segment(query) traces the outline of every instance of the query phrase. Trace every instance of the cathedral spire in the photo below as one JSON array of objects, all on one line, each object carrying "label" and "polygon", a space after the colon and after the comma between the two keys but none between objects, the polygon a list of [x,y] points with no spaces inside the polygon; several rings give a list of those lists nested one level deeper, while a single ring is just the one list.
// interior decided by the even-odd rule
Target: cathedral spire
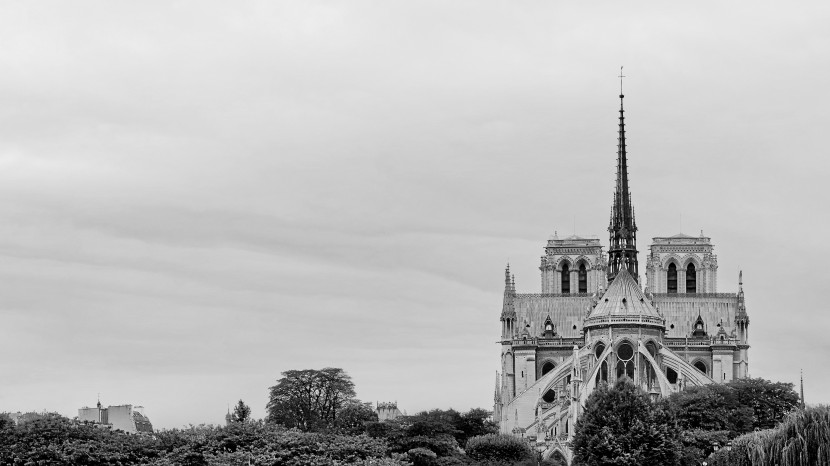
[{"label": "cathedral spire", "polygon": [[800,378],[800,405],[803,410],[805,408],[804,395],[803,371],[803,369],[802,368]]},{"label": "cathedral spire", "polygon": [[610,221],[608,230],[610,239],[608,279],[610,283],[622,268],[626,268],[635,280],[639,279],[636,243],[636,233],[637,229],[634,217],[628,180],[624,114],[622,86],[622,66],[621,69],[621,92],[619,96],[621,101],[619,121],[616,184]]}]

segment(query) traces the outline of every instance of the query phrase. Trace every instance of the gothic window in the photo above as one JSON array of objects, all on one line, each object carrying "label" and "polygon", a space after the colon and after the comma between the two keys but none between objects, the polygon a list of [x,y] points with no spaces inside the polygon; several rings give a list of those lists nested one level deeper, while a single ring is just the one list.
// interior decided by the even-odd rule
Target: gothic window
[{"label": "gothic window", "polygon": [[597,359],[599,359],[604,351],[605,351],[605,347],[604,343],[600,342],[598,342],[595,347],[595,351],[594,352]]},{"label": "gothic window", "polygon": [[677,384],[678,375],[676,371],[671,368],[667,368],[666,371],[666,376],[670,384]]},{"label": "gothic window", "polygon": [[667,293],[677,293],[677,268],[675,264],[671,263],[668,268],[667,273]]},{"label": "gothic window", "polygon": [[694,263],[689,263],[687,267],[686,274],[686,293],[696,293],[696,269]]},{"label": "gothic window", "polygon": [[608,380],[608,365],[606,361],[603,361],[601,364],[600,369],[597,374],[596,379],[596,383],[603,382],[607,382]]},{"label": "gothic window", "polygon": [[578,293],[587,293],[587,270],[585,264],[581,263],[579,267],[578,274]]},{"label": "gothic window", "polygon": [[617,358],[618,360],[616,370],[617,379],[623,376],[626,376],[633,380],[634,378],[634,351],[632,346],[627,342],[619,345],[617,349]]},{"label": "gothic window", "polygon": [[564,263],[562,266],[561,275],[561,285],[562,293],[566,293],[566,294],[570,293],[570,272],[568,264]]},{"label": "gothic window", "polygon": [[701,361],[698,361],[694,363],[694,367],[704,374],[707,374],[707,369],[705,364]]},{"label": "gothic window", "polygon": [[542,398],[544,402],[549,403],[553,403],[556,399],[556,393],[553,389],[549,389],[543,396]]},{"label": "gothic window", "polygon": [[541,374],[544,375],[546,374],[555,368],[555,364],[552,361],[548,361],[543,364],[541,371]]},{"label": "gothic window", "polygon": [[649,341],[645,346],[650,355],[654,358],[656,358],[657,353],[657,349],[656,345],[653,341]]}]

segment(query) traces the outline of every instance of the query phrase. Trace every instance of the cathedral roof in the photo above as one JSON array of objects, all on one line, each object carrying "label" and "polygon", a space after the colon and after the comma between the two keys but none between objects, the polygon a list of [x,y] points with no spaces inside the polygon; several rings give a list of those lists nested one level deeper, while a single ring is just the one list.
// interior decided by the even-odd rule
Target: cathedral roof
[{"label": "cathedral roof", "polygon": [[664,326],[664,319],[657,310],[650,302],[626,268],[621,268],[608,289],[586,319],[585,326],[608,325],[620,323],[643,323],[643,324]]}]

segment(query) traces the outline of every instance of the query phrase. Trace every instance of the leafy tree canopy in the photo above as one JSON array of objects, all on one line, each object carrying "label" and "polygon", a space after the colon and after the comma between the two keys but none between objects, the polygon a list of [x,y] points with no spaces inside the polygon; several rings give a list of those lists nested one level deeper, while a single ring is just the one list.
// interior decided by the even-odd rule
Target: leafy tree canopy
[{"label": "leafy tree canopy", "polygon": [[251,412],[251,408],[247,405],[240,399],[234,409],[232,416],[233,422],[245,422],[250,420]]},{"label": "leafy tree canopy", "polygon": [[647,394],[623,377],[613,387],[603,384],[596,389],[587,400],[583,413],[576,424],[573,445],[575,465],[661,466],[678,465],[681,448],[679,436],[680,431],[669,409],[662,403],[652,403]]},{"label": "leafy tree canopy", "polygon": [[314,431],[334,427],[338,411],[355,396],[354,385],[349,375],[340,368],[325,368],[321,370],[291,370],[284,372],[276,385],[270,388],[270,394],[267,406],[268,422],[274,423],[306,431]]}]

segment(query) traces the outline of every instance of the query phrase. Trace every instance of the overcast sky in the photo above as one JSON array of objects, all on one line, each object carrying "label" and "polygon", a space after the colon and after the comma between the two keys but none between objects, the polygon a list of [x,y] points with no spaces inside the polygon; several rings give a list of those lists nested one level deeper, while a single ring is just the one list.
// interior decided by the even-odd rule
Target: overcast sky
[{"label": "overcast sky", "polygon": [[540,292],[539,256],[552,233],[600,236],[604,245],[614,182],[620,65],[624,65],[630,182],[638,223],[642,264],[651,238],[680,232],[711,236],[719,258],[719,291],[734,291],[742,268],[750,320],[750,375],[796,383],[803,367],[807,402],[830,403],[830,373],[821,362],[830,357],[828,180],[830,111],[830,2],[708,2],[388,1],[373,2],[5,2],[0,10],[0,411],[50,410],[74,417],[79,407],[96,403],[144,405],[155,428],[221,422],[228,406],[241,398],[262,418],[269,388],[286,369],[341,367],[353,377],[359,399],[398,402],[402,410],[492,408],[504,267],[509,259],[520,292]]}]

